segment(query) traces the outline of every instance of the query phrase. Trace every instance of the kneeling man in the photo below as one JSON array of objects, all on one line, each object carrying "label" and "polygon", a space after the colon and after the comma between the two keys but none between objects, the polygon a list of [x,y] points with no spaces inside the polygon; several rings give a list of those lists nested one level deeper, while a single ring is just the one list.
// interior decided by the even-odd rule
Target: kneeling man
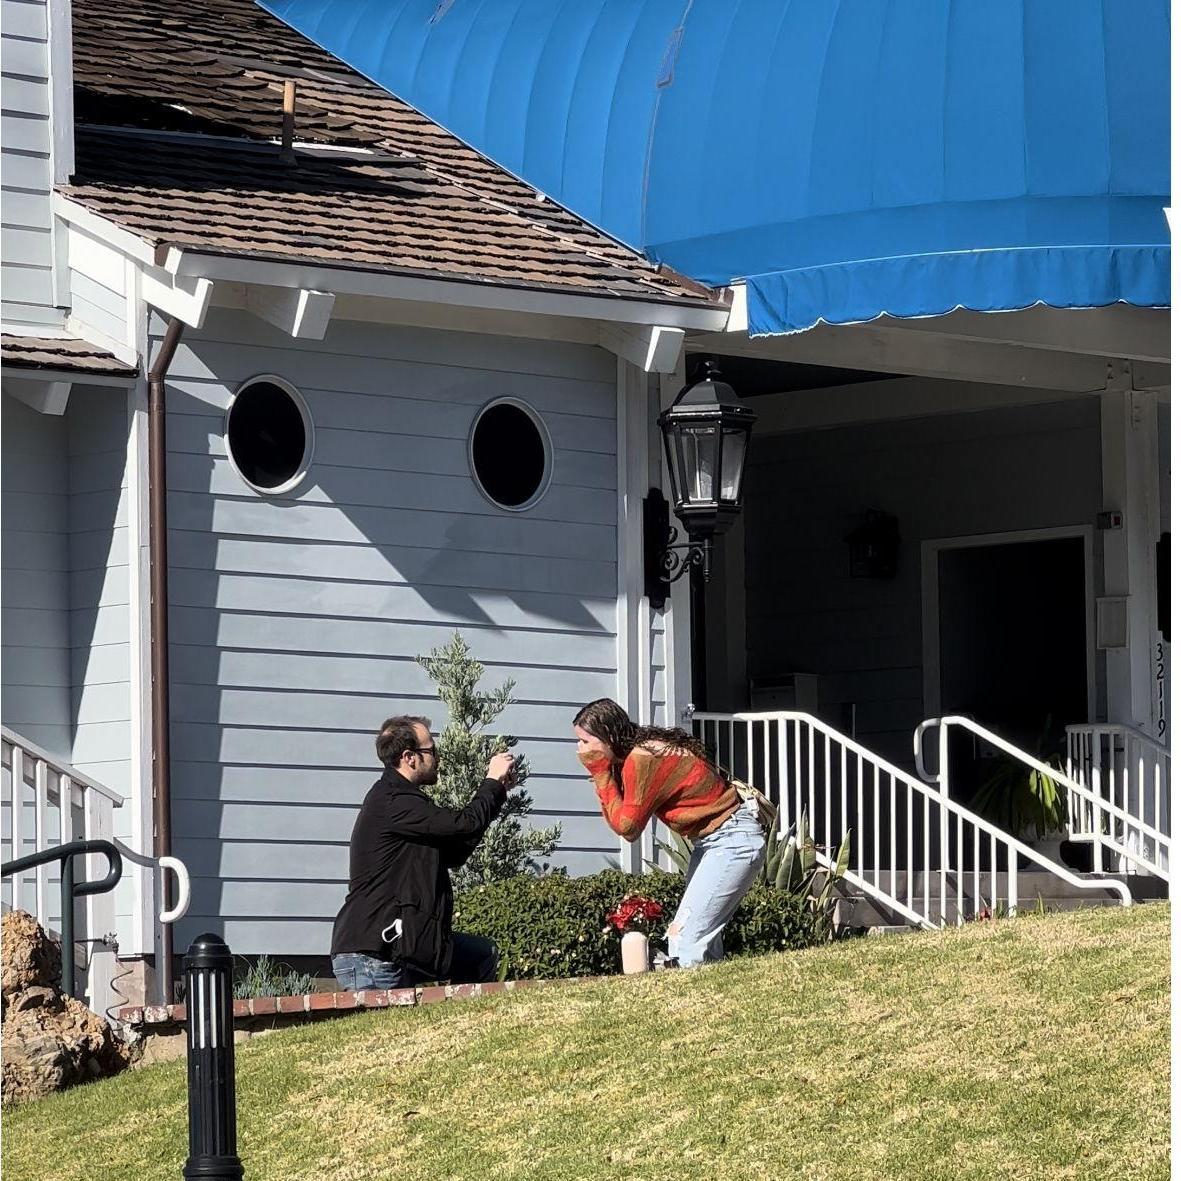
[{"label": "kneeling man", "polygon": [[385,771],[365,797],[351,837],[349,891],[334,925],[331,951],[333,971],[342,990],[407,987],[427,981],[449,979],[456,983],[492,981],[497,977],[497,952],[490,940],[452,932],[453,898],[449,869],[464,864],[503,807],[508,790],[516,784],[512,755],[496,754],[488,765],[487,775],[470,802],[462,809],[441,808],[422,789],[438,781],[438,757],[426,717],[394,716],[383,723],[375,744]]}]

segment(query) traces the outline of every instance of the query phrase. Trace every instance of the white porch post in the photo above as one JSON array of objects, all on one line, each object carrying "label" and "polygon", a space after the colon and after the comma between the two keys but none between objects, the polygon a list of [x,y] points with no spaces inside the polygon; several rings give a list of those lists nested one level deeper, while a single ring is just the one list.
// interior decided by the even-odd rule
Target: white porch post
[{"label": "white porch post", "polygon": [[[143,855],[154,856],[153,789],[150,642],[150,572],[148,470],[148,393],[146,371],[150,362],[150,310],[142,298],[139,270],[129,260],[126,265],[127,287],[131,304],[128,317],[129,333],[141,362],[141,375],[129,391],[126,481],[128,493],[128,563],[129,663],[130,797],[127,801],[130,846]],[[153,956],[157,971],[162,959],[162,929],[158,921],[159,897],[153,872],[124,859],[124,871],[133,892],[131,938],[119,948],[121,958]],[[139,979],[124,986],[143,990],[145,1000],[154,995],[155,988],[145,961]]]},{"label": "white porch post", "polygon": [[[666,605],[662,613],[647,612],[662,628],[662,634],[654,639],[664,663],[664,725],[670,727],[689,726],[682,714],[692,700],[691,630],[689,575],[671,584]],[[657,487],[671,500],[672,489],[664,457],[663,442],[655,422],[659,413],[670,406],[685,384],[685,361],[683,350],[673,373],[661,375],[649,413],[652,425],[649,435],[648,487]],[[653,822],[648,839],[658,835],[667,842],[668,833]],[[672,865],[662,856],[663,867],[667,869]]]},{"label": "white porch post", "polygon": [[[128,840],[135,851],[153,855],[149,645],[148,641],[149,591],[147,464],[147,381],[141,377],[129,391],[127,465],[129,558],[128,567],[130,746]],[[125,861],[124,871],[133,889],[131,938],[119,946],[122,955],[154,954],[155,896],[152,872]]]},{"label": "white porch post", "polygon": [[[648,489],[648,374],[621,357],[617,361],[617,679],[616,700],[641,725],[652,722],[652,612],[643,593],[643,499]],[[650,828],[637,843],[620,839],[620,865],[626,872],[639,873],[645,860],[654,857],[653,835]]]},{"label": "white porch post", "polygon": [[1155,551],[1161,521],[1156,394],[1130,388],[1131,366],[1124,362],[1118,369],[1114,386],[1101,396],[1103,511],[1122,511],[1123,529],[1108,529],[1102,533],[1105,596],[1126,597],[1127,617],[1126,646],[1106,650],[1107,720],[1128,724],[1156,737],[1159,710],[1156,689],[1157,658],[1160,635],[1157,625]]}]

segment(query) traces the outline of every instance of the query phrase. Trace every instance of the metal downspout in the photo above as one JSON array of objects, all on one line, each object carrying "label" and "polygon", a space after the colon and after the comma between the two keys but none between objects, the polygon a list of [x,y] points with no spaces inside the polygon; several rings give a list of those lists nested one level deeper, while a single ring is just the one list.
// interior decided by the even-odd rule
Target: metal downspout
[{"label": "metal downspout", "polygon": [[[148,420],[149,438],[148,471],[150,583],[150,632],[154,854],[157,858],[171,855],[170,742],[169,647],[168,614],[168,574],[166,420],[165,379],[183,331],[184,323],[174,316],[169,321],[160,349],[148,375]],[[164,923],[160,931],[160,963],[156,966],[164,1004],[173,1002],[173,949],[172,926]],[[172,907],[170,876],[163,876],[164,910]]]}]

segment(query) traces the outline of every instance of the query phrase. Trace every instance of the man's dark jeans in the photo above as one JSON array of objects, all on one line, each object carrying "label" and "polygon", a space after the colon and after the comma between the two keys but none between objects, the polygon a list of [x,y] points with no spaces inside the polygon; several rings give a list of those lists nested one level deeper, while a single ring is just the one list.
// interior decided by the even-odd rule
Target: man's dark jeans
[{"label": "man's dark jeans", "polygon": [[[342,953],[332,957],[333,972],[342,991],[411,987],[428,982],[428,978],[400,964],[387,962],[359,953]],[[497,979],[498,953],[495,943],[482,937],[455,932],[452,937],[453,950],[450,983],[474,983],[491,982]]]}]

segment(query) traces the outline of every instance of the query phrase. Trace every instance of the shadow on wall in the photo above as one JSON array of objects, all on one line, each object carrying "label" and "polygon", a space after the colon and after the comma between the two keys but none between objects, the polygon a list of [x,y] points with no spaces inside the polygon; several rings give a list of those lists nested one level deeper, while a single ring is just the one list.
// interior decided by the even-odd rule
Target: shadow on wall
[{"label": "shadow on wall", "polygon": [[[564,862],[574,873],[602,869],[618,852],[567,739],[572,713],[587,700],[615,693],[615,368],[592,349],[333,323],[323,344],[298,344],[244,313],[212,312],[202,333],[187,331],[169,378],[169,515],[174,844],[195,876],[192,916],[177,927],[177,947],[208,926],[242,953],[324,954],[347,878],[347,845],[357,805],[376,777],[372,735],[384,716],[402,711],[443,718],[430,681],[413,660],[461,630],[494,684],[513,676],[517,701],[497,723],[529,746],[536,824],[562,817]],[[296,489],[264,496],[248,487],[222,452],[226,401],[244,379],[270,372],[299,388],[314,422],[315,447],[309,472]],[[508,394],[525,399],[540,413],[553,440],[553,483],[534,509],[509,513],[484,499],[469,472],[467,437],[476,413],[488,400]]]},{"label": "shadow on wall", "polygon": [[68,527],[69,531],[72,762],[126,796],[129,790],[130,720],[129,522],[125,483],[129,425],[127,390],[74,386],[67,410],[69,461]]}]

